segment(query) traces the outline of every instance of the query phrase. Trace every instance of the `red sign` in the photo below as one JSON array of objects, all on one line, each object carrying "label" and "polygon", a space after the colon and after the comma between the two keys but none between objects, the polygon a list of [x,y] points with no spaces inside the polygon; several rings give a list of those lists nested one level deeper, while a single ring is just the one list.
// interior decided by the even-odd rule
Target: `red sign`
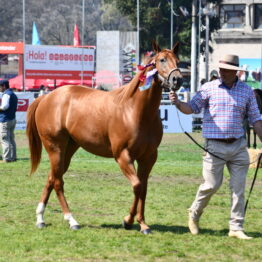
[{"label": "red sign", "polygon": [[[29,99],[18,99],[17,111],[26,112],[28,108],[29,104]],[[2,99],[0,99],[0,103],[2,103]]]},{"label": "red sign", "polygon": [[26,112],[28,108],[29,104],[29,99],[18,99],[18,103],[17,110],[18,111]]},{"label": "red sign", "polygon": [[24,44],[21,42],[0,42],[0,54],[23,54],[24,52]]}]

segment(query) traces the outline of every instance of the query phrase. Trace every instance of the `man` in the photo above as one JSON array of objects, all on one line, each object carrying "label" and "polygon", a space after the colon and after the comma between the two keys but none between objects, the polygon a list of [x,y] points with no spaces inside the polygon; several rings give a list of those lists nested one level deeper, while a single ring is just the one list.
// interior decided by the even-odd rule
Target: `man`
[{"label": "man", "polygon": [[199,113],[203,108],[203,123],[202,134],[206,141],[206,146],[207,152],[203,158],[203,173],[204,183],[200,185],[194,201],[189,210],[189,229],[193,235],[199,234],[199,220],[212,195],[218,190],[222,183],[224,166],[226,165],[229,171],[230,175],[231,205],[231,212],[229,224],[229,236],[241,239],[252,239],[243,232],[244,216],[244,196],[246,177],[249,166],[249,158],[244,135],[244,130],[242,126],[243,118],[247,115],[250,123],[254,126],[255,131],[262,141],[262,122],[254,94],[252,89],[244,83],[238,80],[236,74],[239,69],[239,60],[238,56],[232,55],[224,55],[219,62],[219,68],[220,78],[211,82],[205,83],[188,104],[180,101],[174,92],[170,92],[170,99],[175,106],[182,112],[186,114]]},{"label": "man", "polygon": [[16,118],[17,104],[18,100],[17,97],[9,87],[9,80],[0,80],[0,92],[3,92],[1,104],[0,109],[0,132],[2,147],[2,158],[5,163],[16,161],[17,156],[16,155],[16,146],[14,132],[16,124]]},{"label": "man", "polygon": [[210,74],[210,80],[208,81],[212,81],[215,80],[219,78],[218,72],[216,70],[212,70]]}]

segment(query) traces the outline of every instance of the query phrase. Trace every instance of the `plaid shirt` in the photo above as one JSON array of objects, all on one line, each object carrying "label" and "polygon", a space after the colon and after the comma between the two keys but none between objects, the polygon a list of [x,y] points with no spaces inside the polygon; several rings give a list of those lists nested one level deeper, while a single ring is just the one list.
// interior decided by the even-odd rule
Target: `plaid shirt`
[{"label": "plaid shirt", "polygon": [[203,108],[203,126],[202,131],[203,137],[211,139],[218,138],[222,139],[231,138],[239,138],[244,136],[245,132],[243,126],[243,121],[246,115],[247,116],[250,124],[252,125],[257,121],[262,119],[259,111],[254,93],[251,87],[238,80],[232,88],[228,88],[219,79],[205,83],[196,94],[189,103],[194,113],[200,113]]}]

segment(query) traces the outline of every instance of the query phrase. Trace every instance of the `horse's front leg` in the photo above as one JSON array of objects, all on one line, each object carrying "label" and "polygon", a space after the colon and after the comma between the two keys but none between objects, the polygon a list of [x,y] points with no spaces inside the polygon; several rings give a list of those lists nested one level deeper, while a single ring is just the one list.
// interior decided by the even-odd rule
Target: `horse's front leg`
[{"label": "horse's front leg", "polygon": [[131,229],[134,222],[134,219],[136,215],[137,211],[137,207],[139,199],[141,188],[141,183],[137,175],[136,170],[134,164],[134,160],[132,160],[129,154],[128,150],[124,149],[121,153],[117,159],[116,159],[120,167],[124,174],[129,180],[133,188],[134,196],[134,200],[131,206],[129,213],[129,215],[124,218],[123,224],[126,230],[127,229]]},{"label": "horse's front leg", "polygon": [[145,218],[144,214],[145,210],[145,204],[147,192],[147,188],[148,178],[153,166],[156,161],[157,157],[157,151],[154,152],[154,153],[149,156],[145,157],[147,158],[137,160],[138,164],[138,176],[140,180],[141,184],[141,188],[139,198],[137,212],[137,220],[140,225],[142,233],[147,234],[151,233],[151,231],[147,224],[145,222]]}]

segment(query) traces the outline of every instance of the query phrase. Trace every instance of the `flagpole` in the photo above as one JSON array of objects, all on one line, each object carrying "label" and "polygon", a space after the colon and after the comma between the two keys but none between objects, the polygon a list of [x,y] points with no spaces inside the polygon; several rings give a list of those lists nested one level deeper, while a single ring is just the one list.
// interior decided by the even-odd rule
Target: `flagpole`
[{"label": "flagpole", "polygon": [[140,29],[139,26],[140,22],[139,19],[140,21],[139,14],[139,0],[137,0],[137,66],[140,62],[140,56],[139,58],[140,54],[139,45],[140,44],[139,33]]},{"label": "flagpole", "polygon": [[196,81],[196,14],[197,4],[197,0],[193,0],[192,3],[192,16],[191,35],[191,84],[190,88],[191,94],[194,94],[196,91],[196,86],[197,88]]},{"label": "flagpole", "polygon": [[84,35],[85,19],[85,0],[82,0],[82,34],[81,38],[82,37],[81,41],[82,49],[82,61],[81,76],[81,85],[83,85],[83,81],[84,67],[84,63],[83,59],[84,55],[84,47],[83,49],[84,43]]},{"label": "flagpole", "polygon": [[23,0],[23,43],[24,45],[23,50],[24,48],[23,53],[23,60],[22,67],[23,67],[22,74],[23,72],[22,76],[23,92],[25,92],[25,45],[26,47],[25,38],[25,0]]}]

